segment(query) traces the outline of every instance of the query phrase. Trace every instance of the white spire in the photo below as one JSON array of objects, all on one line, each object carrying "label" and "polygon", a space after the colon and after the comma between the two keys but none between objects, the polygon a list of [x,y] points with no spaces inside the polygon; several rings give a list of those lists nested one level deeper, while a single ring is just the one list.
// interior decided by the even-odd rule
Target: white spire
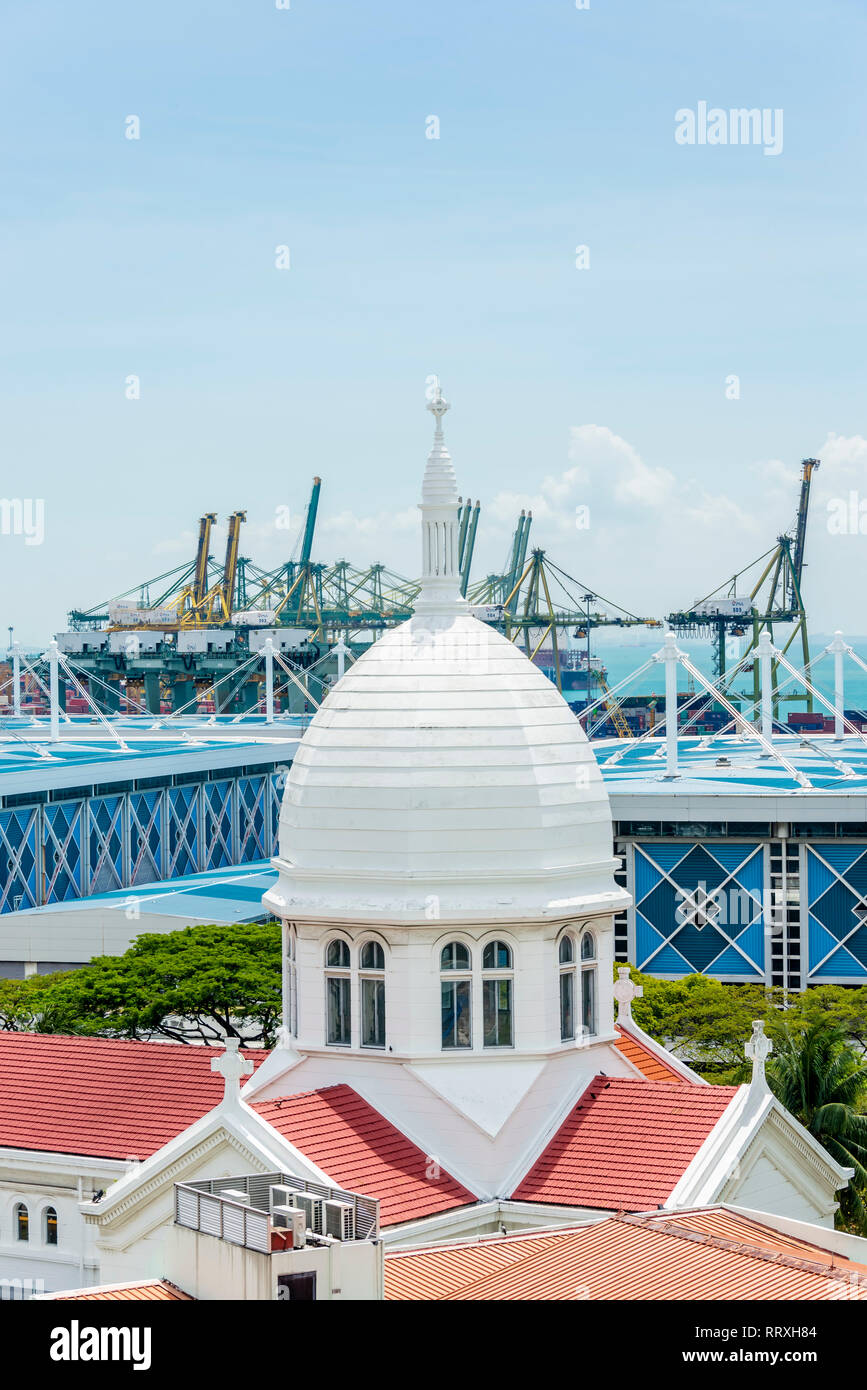
[{"label": "white spire", "polygon": [[456,478],[450,455],[444,441],[442,418],[450,407],[443,395],[437,378],[432,395],[426,406],[435,418],[434,439],[425,470],[420,508],[422,515],[422,568],[421,591],[415,606],[416,610],[453,612],[462,604],[458,558],[459,525],[458,520],[459,501]]}]

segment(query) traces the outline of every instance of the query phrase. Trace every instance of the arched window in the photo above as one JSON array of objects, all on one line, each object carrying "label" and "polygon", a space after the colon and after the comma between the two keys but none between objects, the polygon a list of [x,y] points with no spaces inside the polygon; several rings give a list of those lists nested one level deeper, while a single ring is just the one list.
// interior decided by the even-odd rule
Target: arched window
[{"label": "arched window", "polygon": [[485,946],[483,954],[483,969],[488,970],[498,968],[512,969],[512,952],[508,945],[501,941],[492,941]]},{"label": "arched window", "polygon": [[589,931],[582,936],[580,945],[581,979],[582,1032],[584,1036],[595,1035],[597,1031],[596,948],[595,936]]},{"label": "arched window", "polygon": [[348,944],[340,939],[335,939],[328,944],[326,955],[326,965],[329,967],[350,969],[350,953]]},{"label": "arched window", "polygon": [[326,948],[326,1041],[329,1046],[351,1046],[351,993],[350,952],[348,944],[340,939],[333,939]]},{"label": "arched window", "polygon": [[466,1048],[472,1047],[472,984],[470,951],[464,943],[456,941],[447,944],[441,951],[441,1024],[442,1045],[443,1049]]},{"label": "arched window", "polygon": [[575,950],[573,937],[566,935],[561,938],[558,951],[559,969],[560,1031],[561,1041],[571,1041],[575,1039]]},{"label": "arched window", "polygon": [[385,959],[383,947],[377,942],[370,941],[363,944],[360,955],[360,969],[379,970],[385,970]]},{"label": "arched window", "polygon": [[50,1206],[45,1209],[43,1216],[44,1228],[44,1241],[46,1245],[56,1246],[58,1243],[58,1219],[56,1209]]},{"label": "arched window", "polygon": [[29,1240],[29,1215],[27,1206],[23,1203],[18,1203],[15,1208],[15,1222],[16,1236],[17,1240],[25,1242]]},{"label": "arched window", "polygon": [[442,971],[451,970],[469,970],[471,966],[469,949],[461,942],[451,942],[442,949],[441,956],[441,967]]},{"label": "arched window", "polygon": [[362,944],[360,956],[361,1044],[366,1047],[385,1048],[385,954],[381,943],[369,941]]},{"label": "arched window", "polygon": [[283,1021],[285,1029],[292,1035],[296,1037],[298,1030],[297,971],[297,934],[293,924],[286,922],[285,931],[284,962],[285,977],[284,982],[284,999],[286,1016]]},{"label": "arched window", "polygon": [[500,940],[486,943],[483,953],[482,967],[483,971],[483,1041],[485,1047],[513,1046],[513,997],[512,952],[508,945]]}]

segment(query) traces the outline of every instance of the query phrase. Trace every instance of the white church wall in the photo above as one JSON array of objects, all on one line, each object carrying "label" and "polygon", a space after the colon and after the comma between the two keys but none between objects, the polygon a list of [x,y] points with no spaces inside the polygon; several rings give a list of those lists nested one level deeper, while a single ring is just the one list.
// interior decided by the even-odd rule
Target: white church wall
[{"label": "white church wall", "polygon": [[751,1163],[749,1170],[743,1178],[736,1177],[725,1186],[719,1200],[823,1226],[834,1227],[834,1209],[828,1210],[830,1203],[836,1204],[836,1198],[827,1186],[820,1187],[805,1174],[801,1184],[797,1185],[768,1152],[764,1152]]},{"label": "white church wall", "polygon": [[241,1148],[222,1132],[199,1147],[191,1140],[193,1146],[187,1156],[171,1164],[166,1172],[150,1180],[145,1190],[121,1210],[85,1213],[99,1266],[97,1283],[110,1283],[166,1276],[165,1261],[166,1238],[174,1223],[174,1183],[233,1176],[242,1173],[264,1171],[264,1166],[258,1156]]},{"label": "white church wall", "polygon": [[307,1246],[302,1249],[266,1254],[248,1249],[210,1235],[173,1225],[165,1236],[163,1258],[166,1277],[199,1300],[277,1300],[279,1276],[312,1272],[316,1274],[316,1301],[372,1301],[382,1297],[383,1279],[383,1248],[379,1242],[365,1241],[341,1243],[326,1247]]},{"label": "white church wall", "polygon": [[[558,942],[565,929],[572,935],[577,953],[583,930],[591,929],[596,943],[597,1035],[608,1036],[613,1030],[613,1001],[610,988],[613,966],[613,919],[608,915],[595,918],[586,915],[574,920],[524,924],[505,921],[498,926],[448,927],[439,922],[409,928],[381,925],[375,932],[368,924],[344,923],[340,928],[312,923],[297,923],[297,973],[298,1049],[322,1049],[326,1044],[326,980],[329,972],[325,964],[327,946],[334,940],[345,942],[350,952],[352,1047],[334,1046],[335,1054],[359,1049],[374,1057],[379,1049],[361,1049],[361,946],[370,939],[378,940],[385,951],[386,1053],[397,1056],[461,1058],[469,1054],[560,1052]],[[446,1050],[442,1047],[441,982],[453,977],[440,969],[442,948],[454,940],[466,946],[471,959],[472,1047]],[[512,978],[514,1046],[494,1049],[484,1047],[483,1020],[484,980],[501,974]],[[488,973],[482,968],[485,946],[502,940],[512,952],[512,967]],[[576,1003],[580,993],[580,962],[576,961]],[[464,978],[464,972],[456,971],[453,978]]]}]

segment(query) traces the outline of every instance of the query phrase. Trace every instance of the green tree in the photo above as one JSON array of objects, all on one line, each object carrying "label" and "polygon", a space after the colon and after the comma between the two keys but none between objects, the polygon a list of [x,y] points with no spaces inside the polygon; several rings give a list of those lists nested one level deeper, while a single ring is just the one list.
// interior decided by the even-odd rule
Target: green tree
[{"label": "green tree", "polygon": [[260,924],[203,925],[165,934],[143,934],[124,955],[97,957],[85,967],[62,975],[41,977],[35,997],[10,1000],[10,1016],[26,1019],[28,1006],[34,1021],[17,1024],[38,1031],[147,1039],[159,1036],[185,1042],[214,1042],[229,1036],[272,1047],[281,1016],[281,932],[279,922]]},{"label": "green tree", "polygon": [[775,1043],[775,1050],[767,1066],[768,1082],[778,1099],[840,1164],[855,1170],[854,1176],[842,1194],[838,1217],[841,1224],[861,1235],[867,1235],[867,1116],[862,1112],[867,1091],[867,1064],[854,1053],[840,1028],[818,1018],[803,1028],[787,1028]]},{"label": "green tree", "polygon": [[46,1000],[56,982],[66,976],[59,974],[42,976],[38,975],[22,980],[0,978],[0,1031],[38,1031],[40,1021],[46,1006]]},{"label": "green tree", "polygon": [[758,985],[728,985],[707,976],[693,974],[676,981],[665,981],[633,971],[633,978],[644,987],[644,996],[633,1003],[633,1013],[637,1024],[715,1085],[737,1083],[747,1078],[749,1070],[744,1054],[744,1043],[751,1033],[753,1019],[762,1018],[767,1021],[769,1034],[773,1036],[780,1017],[779,1007],[782,1002],[782,991],[766,989]]}]

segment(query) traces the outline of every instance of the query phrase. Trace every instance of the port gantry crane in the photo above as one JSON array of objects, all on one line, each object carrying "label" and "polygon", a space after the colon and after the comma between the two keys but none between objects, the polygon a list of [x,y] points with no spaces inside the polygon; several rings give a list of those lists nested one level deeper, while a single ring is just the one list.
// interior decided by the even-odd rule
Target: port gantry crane
[{"label": "port gantry crane", "polygon": [[[528,542],[533,512],[521,511],[505,568],[502,574],[490,574],[471,589],[468,596],[474,604],[496,606],[502,612],[495,624],[511,642],[522,641],[527,656],[532,660],[550,637],[554,666],[554,680],[562,694],[563,687],[560,634],[571,631],[574,637],[588,638],[587,682],[588,704],[593,673],[604,694],[609,693],[603,672],[591,673],[589,638],[591,630],[602,627],[662,627],[660,620],[636,615],[591,591],[553,562],[542,548],[533,548],[527,560]],[[610,718],[619,737],[630,737],[631,733],[617,699],[607,699],[603,707]],[[605,609],[592,609],[590,603],[602,603]]]},{"label": "port gantry crane", "polygon": [[[743,665],[744,657],[757,647],[762,631],[767,631],[773,642],[775,626],[791,625],[791,630],[781,650],[785,654],[796,638],[800,637],[804,670],[810,666],[808,621],[802,593],[808,513],[812,478],[821,460],[809,458],[802,460],[798,509],[795,521],[788,531],[777,537],[776,544],[688,609],[670,614],[667,621],[678,635],[713,637],[715,675],[721,678],[720,688],[724,693],[732,682],[726,678],[726,645],[729,634],[740,637],[750,632],[750,640],[739,664],[739,670],[750,669]],[[804,699],[803,694],[779,695],[777,678],[778,662],[773,660],[771,672],[774,717],[778,716],[780,699]],[[739,583],[760,565],[764,565],[746,594],[739,598],[737,592]],[[760,699],[760,662],[752,660],[753,703]],[[807,708],[812,711],[812,695],[807,691]]]}]

